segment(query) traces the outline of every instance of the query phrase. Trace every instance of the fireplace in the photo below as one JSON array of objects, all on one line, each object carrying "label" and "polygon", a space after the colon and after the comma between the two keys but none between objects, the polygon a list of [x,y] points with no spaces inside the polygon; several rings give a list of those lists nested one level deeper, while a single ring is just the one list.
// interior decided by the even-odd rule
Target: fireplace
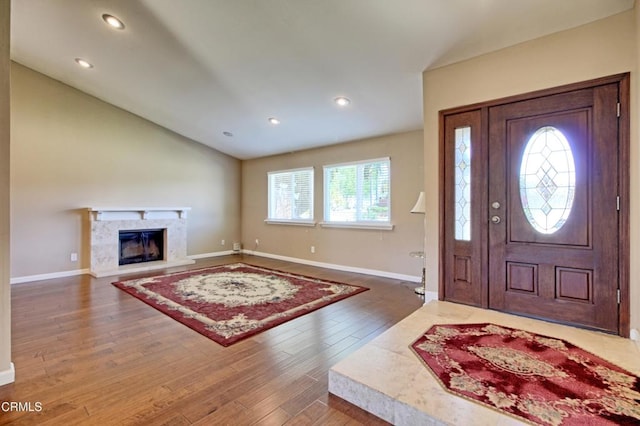
[{"label": "fireplace", "polygon": [[[90,235],[91,254],[90,273],[95,277],[119,275],[126,273],[143,272],[178,266],[194,264],[196,261],[187,256],[187,213],[191,207],[111,207],[107,208],[89,207],[88,212]],[[123,252],[121,233],[126,234],[134,232],[148,232],[150,231],[160,232],[155,236],[126,236]],[[124,262],[121,261],[121,257],[129,258]]]},{"label": "fireplace", "polygon": [[165,229],[145,229],[143,230],[123,230],[119,231],[119,265],[123,265],[146,262],[159,261],[164,260],[164,241]]}]

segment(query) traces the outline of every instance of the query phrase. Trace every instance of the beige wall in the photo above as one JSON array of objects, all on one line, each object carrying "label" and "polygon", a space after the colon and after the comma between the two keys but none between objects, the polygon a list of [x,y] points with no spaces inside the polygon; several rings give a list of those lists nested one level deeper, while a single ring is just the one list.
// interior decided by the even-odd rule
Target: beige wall
[{"label": "beige wall", "polygon": [[[438,204],[438,111],[445,109],[614,74],[631,71],[632,108],[631,141],[631,222],[632,267],[631,274],[631,328],[640,328],[640,267],[637,261],[640,244],[639,226],[640,209],[638,194],[640,193],[638,136],[636,100],[637,96],[637,81],[635,74],[637,64],[636,35],[635,31],[636,19],[635,11],[630,11],[571,30],[558,33],[445,67],[426,71],[423,75],[424,107],[424,129],[425,190],[430,217],[435,217]],[[437,291],[438,277],[438,221],[428,221],[426,233],[427,275],[428,290]]]},{"label": "beige wall", "polygon": [[[188,220],[188,255],[196,255],[230,250],[232,242],[240,240],[240,161],[199,144],[27,68],[14,63],[12,67],[11,100],[11,166],[11,276],[15,278],[85,269],[89,267],[89,248],[84,207],[107,207],[186,206],[192,207]],[[77,252],[81,258],[78,262],[70,262],[71,252]],[[221,245],[221,239],[226,239],[226,246]]]},{"label": "beige wall", "polygon": [[[422,154],[422,130],[336,145],[294,153],[244,161],[242,168],[242,232],[244,249],[255,249],[255,238],[260,240],[259,252],[314,262],[372,270],[415,277],[421,275],[421,260],[409,257],[409,252],[420,250],[424,216],[409,213],[421,191],[423,175]],[[390,231],[324,228],[319,225],[311,228],[297,226],[264,224],[267,214],[267,172],[313,166],[315,170],[314,215],[317,222],[323,221],[323,165],[378,158],[391,157],[391,212],[394,229]],[[317,249],[314,255],[309,251],[312,245]]]},{"label": "beige wall", "polygon": [[10,169],[9,165],[10,129],[9,95],[10,91],[9,81],[10,69],[10,0],[0,0],[0,385],[13,381],[13,370],[11,362],[11,326],[9,272],[9,228],[10,208],[9,204],[10,198]]}]

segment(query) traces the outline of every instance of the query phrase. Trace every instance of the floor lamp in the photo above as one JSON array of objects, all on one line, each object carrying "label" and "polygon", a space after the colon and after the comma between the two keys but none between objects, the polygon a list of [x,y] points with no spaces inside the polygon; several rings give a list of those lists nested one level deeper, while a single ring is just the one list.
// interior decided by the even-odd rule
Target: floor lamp
[{"label": "floor lamp", "polygon": [[[420,192],[417,200],[414,206],[411,210],[411,213],[420,214],[425,215],[423,221],[423,240],[422,244],[424,244],[424,231],[426,218],[425,211],[425,197],[424,192]],[[416,287],[414,291],[418,294],[425,295],[426,291],[426,281],[425,276],[426,272],[424,262],[424,248],[423,251],[409,253],[413,257],[422,258],[422,279],[420,287]]]}]

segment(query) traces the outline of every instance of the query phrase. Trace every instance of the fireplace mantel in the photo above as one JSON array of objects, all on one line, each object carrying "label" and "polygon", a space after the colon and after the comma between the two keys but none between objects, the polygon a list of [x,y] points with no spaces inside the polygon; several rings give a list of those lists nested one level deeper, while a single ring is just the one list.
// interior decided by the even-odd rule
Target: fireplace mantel
[{"label": "fireplace mantel", "polygon": [[94,220],[100,221],[107,220],[134,220],[138,219],[142,220],[155,219],[169,219],[175,217],[182,219],[187,217],[187,212],[191,210],[191,207],[89,207],[88,210]]}]

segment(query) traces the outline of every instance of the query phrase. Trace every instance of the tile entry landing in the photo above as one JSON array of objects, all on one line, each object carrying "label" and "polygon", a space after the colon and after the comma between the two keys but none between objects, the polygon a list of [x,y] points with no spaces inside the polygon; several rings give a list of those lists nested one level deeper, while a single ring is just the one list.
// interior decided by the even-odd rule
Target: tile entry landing
[{"label": "tile entry landing", "polygon": [[442,387],[409,347],[419,336],[434,324],[473,323],[493,323],[566,340],[635,374],[640,376],[640,347],[632,340],[597,332],[446,302],[431,301],[372,341],[333,367],[329,372],[329,392],[395,425],[498,425],[502,426],[528,424],[514,418],[449,393]]}]

